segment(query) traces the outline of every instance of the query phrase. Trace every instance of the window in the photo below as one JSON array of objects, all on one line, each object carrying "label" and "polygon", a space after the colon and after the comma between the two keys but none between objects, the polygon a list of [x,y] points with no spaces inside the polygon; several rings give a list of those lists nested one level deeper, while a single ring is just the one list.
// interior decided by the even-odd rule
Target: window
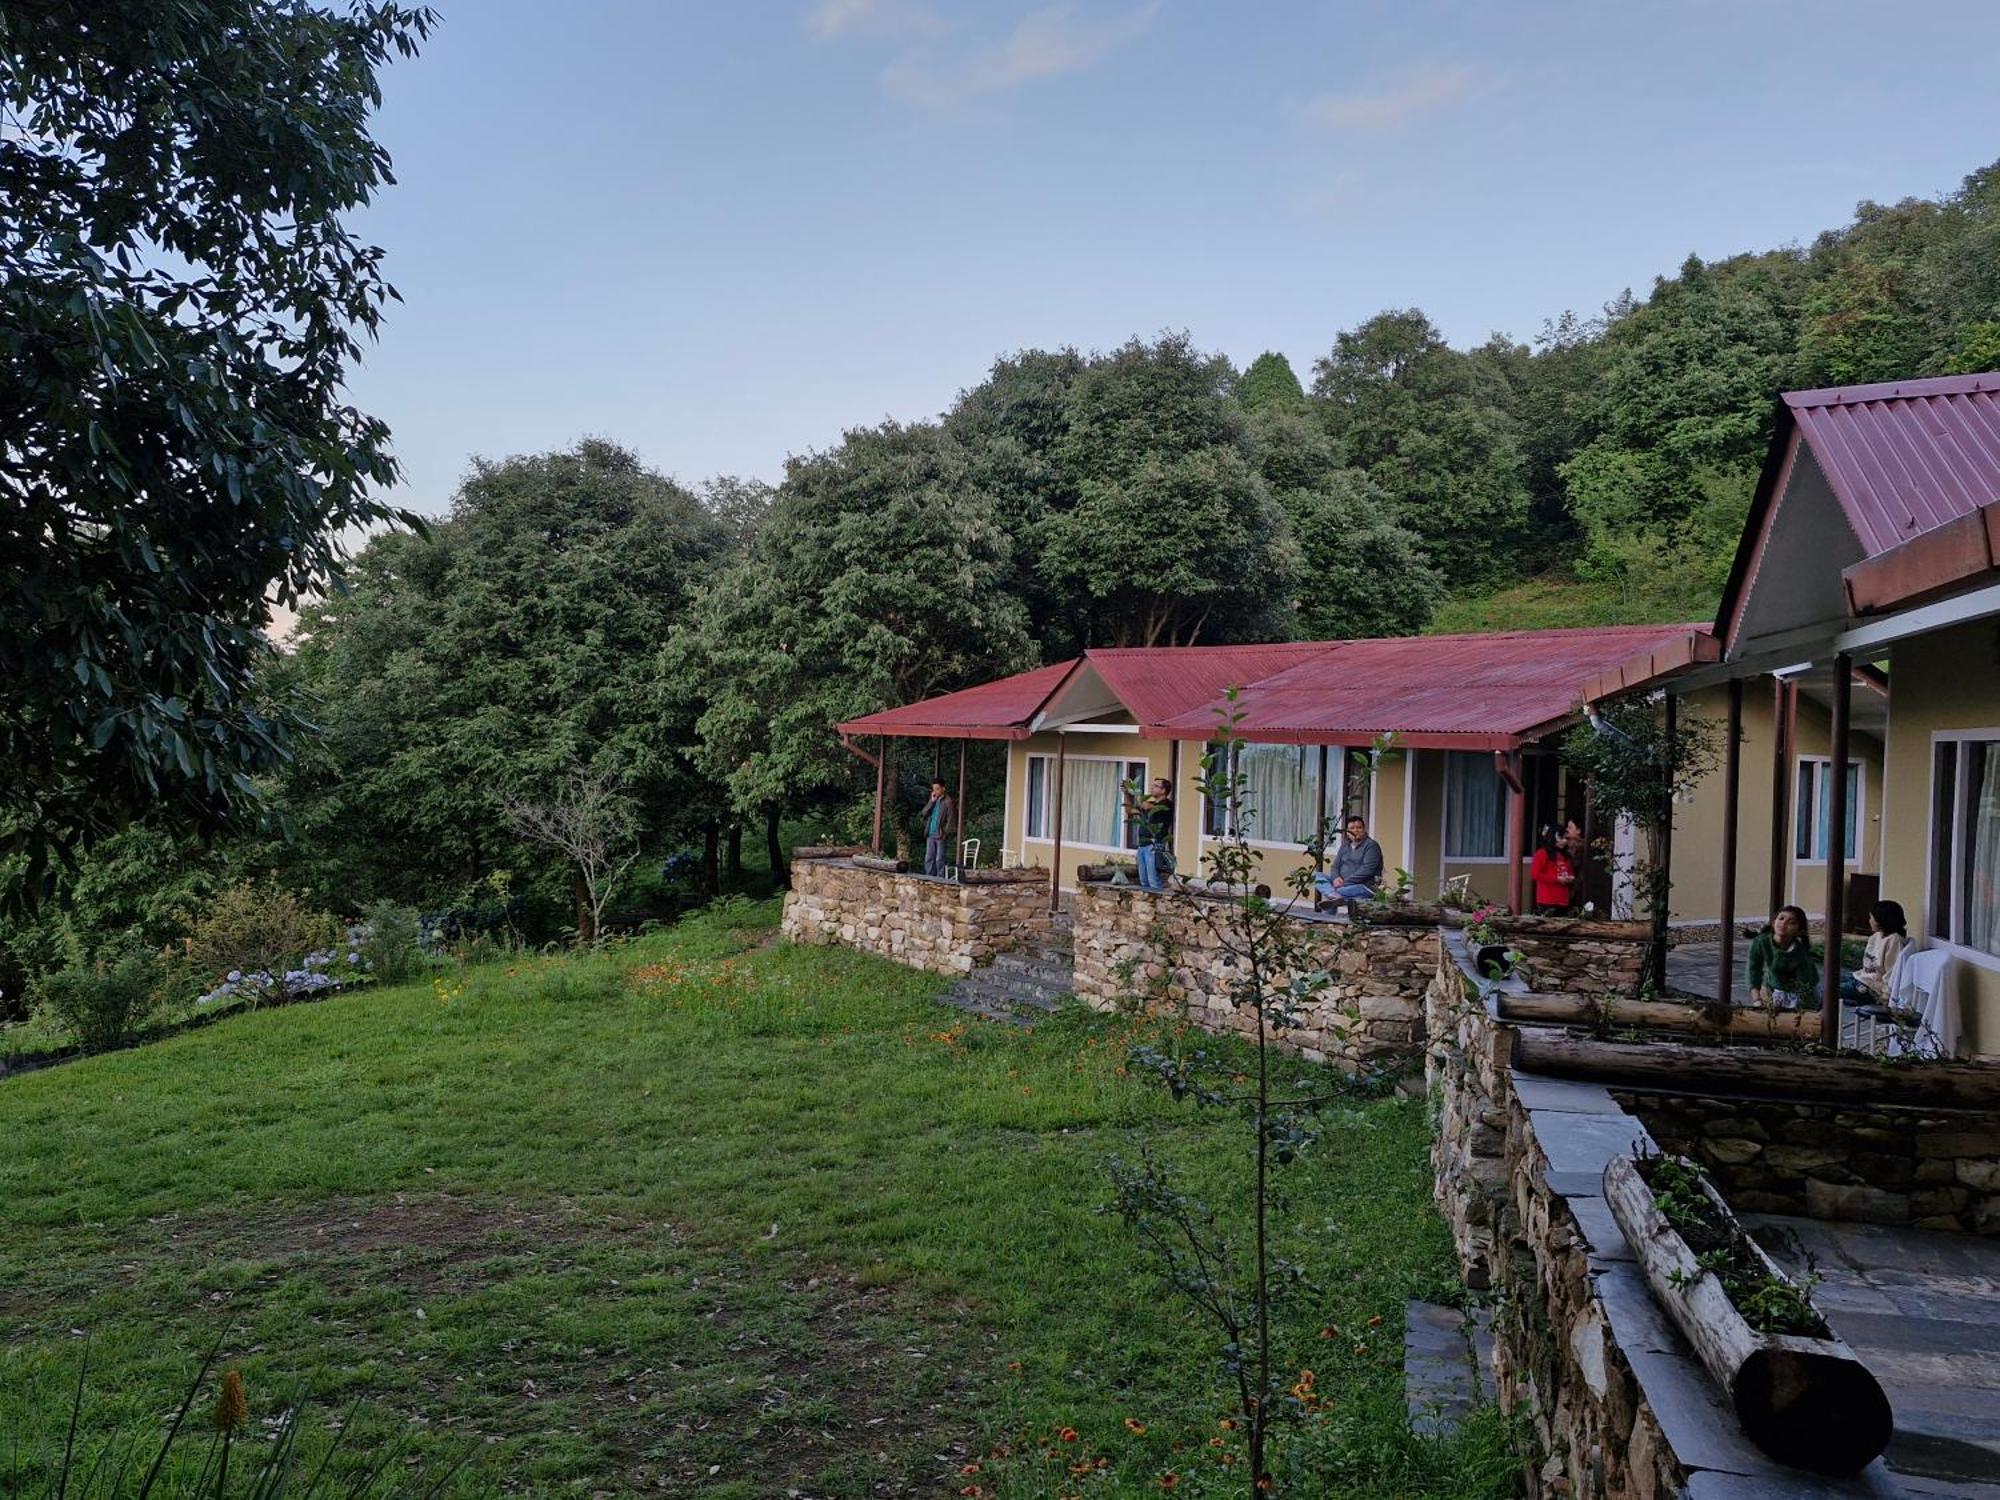
[{"label": "window", "polygon": [[[1831,761],[1821,757],[1801,757],[1798,762],[1794,814],[1794,854],[1798,860],[1821,863],[1827,859]],[[1847,767],[1847,804],[1844,825],[1844,858],[1851,862],[1858,860],[1862,788],[1859,762],[1850,761]]]},{"label": "window", "polygon": [[1055,756],[1039,753],[1028,757],[1026,838],[1051,840],[1052,808],[1060,800],[1063,843],[1107,849],[1136,848],[1138,825],[1127,826],[1123,782],[1147,778],[1147,762],[1074,755],[1065,757],[1060,799],[1055,792]]},{"label": "window", "polygon": [[1986,731],[1940,738],[1935,742],[1933,776],[1932,879],[1927,922],[1931,935],[1979,954],[2000,958],[2000,737]]},{"label": "window", "polygon": [[1445,815],[1445,857],[1449,860],[1506,859],[1506,789],[1489,753],[1449,751],[1446,760]]},{"label": "window", "polygon": [[[1238,743],[1234,771],[1243,803],[1242,833],[1251,842],[1302,847],[1313,841],[1323,816],[1337,821],[1349,811],[1368,816],[1371,785],[1368,752],[1328,747]],[[1225,838],[1238,826],[1224,800],[1229,778],[1221,773],[1223,746],[1211,743],[1205,752],[1215,772],[1203,807],[1203,835]],[[1322,790],[1340,787],[1340,801],[1336,804]]]}]

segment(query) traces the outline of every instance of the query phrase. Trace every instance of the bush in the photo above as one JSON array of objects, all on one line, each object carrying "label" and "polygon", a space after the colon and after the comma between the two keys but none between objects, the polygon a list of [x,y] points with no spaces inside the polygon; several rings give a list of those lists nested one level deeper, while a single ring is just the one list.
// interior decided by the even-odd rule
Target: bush
[{"label": "bush", "polygon": [[188,950],[191,960],[207,974],[262,971],[277,974],[297,965],[307,953],[337,945],[344,934],[330,914],[308,910],[287,891],[241,883],[222,890],[190,927]]},{"label": "bush", "polygon": [[391,901],[375,903],[365,914],[359,951],[373,977],[384,985],[402,983],[414,977],[424,965],[419,943],[419,919],[414,910]]},{"label": "bush", "polygon": [[157,960],[144,950],[132,949],[94,964],[76,964],[42,977],[37,987],[40,1002],[68,1031],[85,1052],[101,1052],[120,1045],[151,1008],[161,977]]}]

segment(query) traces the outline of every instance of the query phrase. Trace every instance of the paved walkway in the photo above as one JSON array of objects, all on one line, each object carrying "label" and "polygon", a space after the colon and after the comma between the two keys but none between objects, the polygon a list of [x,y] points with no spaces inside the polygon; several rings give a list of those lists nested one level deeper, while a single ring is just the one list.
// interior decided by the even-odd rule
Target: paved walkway
[{"label": "paved walkway", "polygon": [[1741,1219],[1779,1262],[1794,1270],[1809,1255],[1822,1279],[1812,1297],[1837,1334],[1851,1346],[1881,1382],[1895,1414],[1895,1433],[1884,1459],[1911,1494],[2000,1497],[2000,1242],[1970,1235],[1746,1214]]},{"label": "paved walkway", "polygon": [[[1696,942],[1669,948],[1667,963],[1667,976],[1670,989],[1689,995],[1710,999],[1718,998],[1719,988],[1717,981],[1720,949],[1719,942]],[[1748,962],[1749,938],[1739,938],[1734,945],[1736,1003],[1742,1004],[1748,992]]]}]

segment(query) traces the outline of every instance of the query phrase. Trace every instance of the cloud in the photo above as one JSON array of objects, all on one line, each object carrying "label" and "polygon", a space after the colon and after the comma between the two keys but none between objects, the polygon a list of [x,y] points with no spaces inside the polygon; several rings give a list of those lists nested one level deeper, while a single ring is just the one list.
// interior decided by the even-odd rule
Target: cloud
[{"label": "cloud", "polygon": [[822,40],[855,35],[886,37],[903,41],[926,40],[940,36],[949,29],[946,22],[920,0],[817,0],[805,16],[805,29]]},{"label": "cloud", "polygon": [[1458,64],[1435,64],[1412,70],[1396,83],[1370,91],[1344,94],[1321,93],[1302,106],[1301,117],[1310,123],[1346,131],[1380,132],[1398,129],[1420,116],[1465,100],[1481,92],[1485,82],[1473,68]]},{"label": "cloud", "polygon": [[[909,49],[890,63],[882,75],[883,86],[893,97],[927,108],[947,108],[981,97],[1004,93],[1039,80],[1086,70],[1149,30],[1163,0],[1148,1],[1121,14],[1097,18],[1080,16],[1072,3],[1050,5],[1027,14],[1003,40],[980,43],[967,50],[922,45]],[[872,0],[822,0],[827,5],[869,4]]]}]

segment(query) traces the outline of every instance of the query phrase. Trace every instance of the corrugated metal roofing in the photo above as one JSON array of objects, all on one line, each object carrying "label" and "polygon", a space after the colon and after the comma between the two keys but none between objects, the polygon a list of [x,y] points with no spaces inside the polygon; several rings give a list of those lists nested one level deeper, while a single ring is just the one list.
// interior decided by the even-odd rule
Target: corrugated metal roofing
[{"label": "corrugated metal roofing", "polygon": [[1033,669],[991,682],[850,720],[837,726],[841,733],[917,737],[1014,739],[1027,737],[1027,724],[1058,685],[1079,664],[1075,659]]},{"label": "corrugated metal roofing", "polygon": [[1141,725],[1157,724],[1210,702],[1232,687],[1245,687],[1336,648],[1337,642],[1295,642],[1221,646],[1114,648],[1088,650],[1085,658]]},{"label": "corrugated metal roofing", "polygon": [[[1391,732],[1407,747],[1509,748],[1572,714],[1586,682],[1640,652],[1685,638],[1697,625],[1656,625],[1349,641],[1338,644],[1244,690],[1236,703],[1237,733],[1249,739],[1291,743],[1364,742]],[[1217,702],[1146,726],[1149,732],[1180,738],[1207,738],[1218,729]]]},{"label": "corrugated metal roofing", "polygon": [[1868,556],[1873,557],[2000,498],[2000,372],[1788,393],[1782,399],[1811,449]]}]

